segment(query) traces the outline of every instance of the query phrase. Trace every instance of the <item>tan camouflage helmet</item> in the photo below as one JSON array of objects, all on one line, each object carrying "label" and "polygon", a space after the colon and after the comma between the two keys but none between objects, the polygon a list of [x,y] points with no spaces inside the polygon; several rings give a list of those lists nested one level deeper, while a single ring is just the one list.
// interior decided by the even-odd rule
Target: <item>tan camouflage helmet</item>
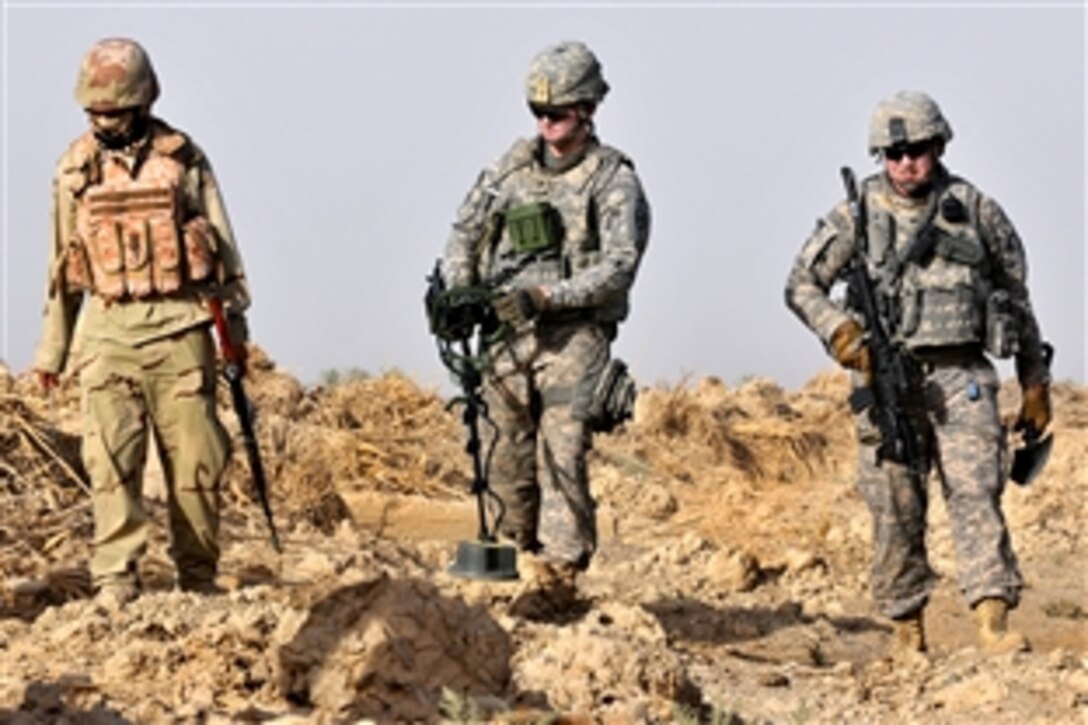
[{"label": "tan camouflage helmet", "polygon": [[582,102],[597,103],[603,100],[610,88],[604,79],[600,62],[585,44],[575,41],[566,41],[547,48],[536,55],[530,64],[526,85],[529,104],[545,106],[565,106]]},{"label": "tan camouflage helmet", "polygon": [[897,144],[913,143],[934,138],[939,138],[946,143],[953,138],[952,129],[935,101],[925,93],[914,91],[902,91],[881,101],[877,106],[871,119],[869,133],[869,152],[874,155],[881,150]]},{"label": "tan camouflage helmet", "polygon": [[158,82],[149,57],[143,47],[133,40],[121,38],[109,38],[97,42],[83,59],[75,90],[75,98],[82,108],[90,111],[104,112],[149,105],[155,101],[159,93]]}]

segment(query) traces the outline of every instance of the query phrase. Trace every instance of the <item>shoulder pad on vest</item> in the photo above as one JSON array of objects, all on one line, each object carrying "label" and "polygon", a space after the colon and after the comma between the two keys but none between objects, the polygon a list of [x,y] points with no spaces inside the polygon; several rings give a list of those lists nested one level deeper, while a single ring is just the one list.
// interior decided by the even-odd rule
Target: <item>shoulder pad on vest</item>
[{"label": "shoulder pad on vest", "polygon": [[949,176],[945,193],[952,193],[964,200],[978,197],[980,193],[976,187],[970,182],[962,177],[954,176]]},{"label": "shoulder pad on vest", "polygon": [[494,167],[496,181],[505,177],[516,170],[532,163],[535,156],[536,142],[532,139],[518,139],[510,149],[499,158]]},{"label": "shoulder pad on vest", "polygon": [[151,141],[152,147],[157,153],[178,158],[182,158],[195,154],[195,148],[186,134],[174,129],[160,119],[152,118],[152,137]]},{"label": "shoulder pad on vest", "polygon": [[[981,201],[981,194],[977,188],[968,181],[960,177],[950,175],[941,197],[952,197],[960,202],[962,206],[962,211],[967,216],[962,221],[975,226],[978,222],[978,212]],[[950,222],[957,221],[944,214],[942,209],[942,215]]]},{"label": "shoulder pad on vest", "polygon": [[594,152],[602,157],[606,164],[611,163],[627,166],[633,170],[635,169],[635,164],[631,158],[621,151],[613,147],[603,144],[599,144]]},{"label": "shoulder pad on vest", "polygon": [[73,142],[57,162],[54,178],[54,182],[57,186],[76,196],[80,195],[100,177],[99,146],[92,132],[88,131]]},{"label": "shoulder pad on vest", "polygon": [[592,184],[594,189],[599,189],[608,184],[622,166],[626,166],[634,172],[634,162],[619,150],[609,146],[599,144],[591,150],[587,159],[592,166],[589,170],[588,183]]},{"label": "shoulder pad on vest", "polygon": [[882,185],[882,175],[879,173],[874,173],[862,179],[858,189],[860,197],[864,198],[868,194],[879,191]]},{"label": "shoulder pad on vest", "polygon": [[87,131],[70,144],[68,148],[57,162],[57,171],[61,173],[87,168],[93,161],[98,151],[98,144],[92,132]]}]

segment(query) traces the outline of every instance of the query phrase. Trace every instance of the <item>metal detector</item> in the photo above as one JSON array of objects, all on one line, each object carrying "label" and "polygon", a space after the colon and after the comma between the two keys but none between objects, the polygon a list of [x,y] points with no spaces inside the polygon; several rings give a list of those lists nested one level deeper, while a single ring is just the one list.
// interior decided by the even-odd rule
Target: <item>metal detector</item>
[{"label": "metal detector", "polygon": [[[516,563],[517,547],[498,542],[497,534],[505,514],[505,504],[488,486],[488,472],[495,441],[500,432],[488,415],[486,402],[481,393],[484,372],[491,367],[486,346],[505,332],[495,315],[490,300],[492,293],[485,287],[465,287],[447,290],[437,262],[435,270],[428,278],[429,284],[425,300],[431,331],[436,337],[441,360],[459,384],[462,394],[450,400],[447,409],[463,404],[462,419],[469,431],[465,449],[473,461],[473,480],[471,490],[477,501],[478,527],[477,540],[458,542],[455,560],[448,570],[452,575],[473,580],[514,580],[519,578]],[[494,435],[486,455],[482,449],[479,426],[481,420],[492,427]],[[497,513],[489,526],[487,499],[494,503]]]}]

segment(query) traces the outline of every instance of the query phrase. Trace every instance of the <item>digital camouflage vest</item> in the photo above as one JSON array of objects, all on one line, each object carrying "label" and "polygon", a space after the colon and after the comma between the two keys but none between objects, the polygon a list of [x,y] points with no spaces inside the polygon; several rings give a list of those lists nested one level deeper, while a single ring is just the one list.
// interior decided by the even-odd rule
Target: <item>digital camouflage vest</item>
[{"label": "digital camouflage vest", "polygon": [[[595,194],[606,186],[623,165],[631,166],[630,160],[619,151],[605,145],[593,145],[580,163],[565,172],[555,173],[543,167],[534,156],[536,145],[534,141],[521,141],[500,162],[488,199],[489,230],[480,241],[477,274],[480,279],[499,286],[516,282],[516,286],[555,283],[599,263],[601,255]],[[626,317],[626,294],[618,294],[599,308],[599,319],[616,320]]]},{"label": "digital camouflage vest", "polygon": [[[878,177],[871,177],[865,181],[865,201],[868,218],[868,261],[870,272],[887,302],[893,334],[908,349],[978,344],[985,342],[988,304],[992,289],[990,265],[978,218],[979,194],[975,188],[963,180],[951,177],[930,202],[932,209],[908,208],[891,202]],[[906,249],[919,242],[926,251],[916,262],[902,262]]]}]

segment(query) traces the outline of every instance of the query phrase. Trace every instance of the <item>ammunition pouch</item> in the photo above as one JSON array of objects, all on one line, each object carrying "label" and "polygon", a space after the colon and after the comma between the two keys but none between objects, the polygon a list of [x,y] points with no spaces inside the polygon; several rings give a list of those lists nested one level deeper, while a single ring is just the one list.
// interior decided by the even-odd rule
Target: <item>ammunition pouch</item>
[{"label": "ammunition pouch", "polygon": [[575,415],[583,419],[592,432],[609,432],[633,416],[637,392],[636,383],[630,375],[626,364],[621,360],[613,358],[606,364],[594,383],[583,409],[577,409]]},{"label": "ammunition pouch", "polygon": [[547,249],[558,248],[562,240],[563,234],[562,221],[557,210],[546,202],[521,205],[505,212],[504,221],[513,249],[520,254],[535,254]]},{"label": "ammunition pouch", "polygon": [[985,337],[984,344],[987,352],[997,358],[1008,358],[1019,352],[1019,342],[1021,329],[1020,318],[1007,291],[999,289],[993,291],[987,299],[985,317]]},{"label": "ammunition pouch", "polygon": [[212,278],[219,261],[216,232],[207,218],[201,215],[187,216],[189,209],[182,191],[187,161],[158,151],[158,145],[140,166],[136,176],[130,177],[128,170],[111,164],[108,171],[99,170],[97,179],[87,184],[76,200],[74,245],[66,249],[65,282],[69,289],[88,289],[105,300],[139,299],[172,294],[188,286]]}]

